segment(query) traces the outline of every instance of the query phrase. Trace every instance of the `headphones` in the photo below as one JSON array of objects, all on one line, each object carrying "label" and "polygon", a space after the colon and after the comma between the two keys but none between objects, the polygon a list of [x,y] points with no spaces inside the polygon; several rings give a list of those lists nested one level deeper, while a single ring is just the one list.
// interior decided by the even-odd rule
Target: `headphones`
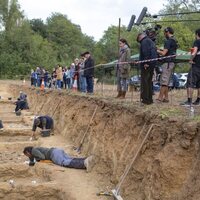
[{"label": "headphones", "polygon": [[174,33],[174,30],[170,27],[168,27],[164,29],[165,34],[167,32],[168,32],[172,34]]}]

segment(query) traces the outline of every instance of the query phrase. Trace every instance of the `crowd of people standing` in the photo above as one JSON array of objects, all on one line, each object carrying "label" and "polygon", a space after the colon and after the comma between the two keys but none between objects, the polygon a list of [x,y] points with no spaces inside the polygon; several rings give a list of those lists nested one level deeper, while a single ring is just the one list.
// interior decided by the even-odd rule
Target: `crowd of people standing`
[{"label": "crowd of people standing", "polygon": [[[141,81],[140,90],[141,88],[140,98],[142,103],[148,105],[153,103],[153,77],[156,67],[158,64],[158,59],[162,67],[162,72],[160,76],[160,93],[156,100],[158,102],[169,103],[169,98],[168,96],[170,80],[174,70],[176,53],[178,46],[178,42],[174,36],[174,31],[172,27],[166,27],[163,32],[165,37],[164,48],[160,49],[156,46],[155,42],[147,33],[143,32],[138,35],[136,40],[140,45],[140,54],[139,61],[140,59]],[[92,94],[94,91],[94,61],[89,52],[81,53],[81,59],[76,58],[70,67],[62,67],[58,65],[54,68],[51,74],[44,69],[37,67],[36,71],[32,71],[31,78],[31,84],[40,87],[42,79],[44,82],[45,87],[72,89],[75,81],[77,82],[77,89],[82,92]],[[128,90],[129,78],[131,66],[130,67],[131,57],[130,47],[126,39],[122,38],[119,41],[119,58],[116,67],[117,88],[118,94],[116,98],[124,99]],[[194,104],[200,104],[200,83],[199,73],[200,47],[200,29],[195,30],[195,41],[192,50],[190,63],[191,67],[187,81],[188,99],[183,105],[192,105],[192,98],[193,88],[198,89],[197,99]]]},{"label": "crowd of people standing", "polygon": [[[142,103],[148,105],[153,103],[153,97],[152,99],[153,91],[153,76],[155,69],[158,64],[158,57],[162,65],[162,72],[160,78],[160,92],[158,98],[155,100],[160,103],[160,102],[169,103],[169,98],[168,96],[170,79],[172,75],[175,65],[175,61],[176,53],[178,46],[178,42],[174,36],[174,31],[172,27],[166,27],[163,32],[165,37],[164,48],[160,49],[156,46],[154,38],[151,38],[147,33],[143,32],[137,35],[137,42],[140,43],[140,58],[139,56],[140,63],[141,77],[140,98]],[[199,74],[200,64],[200,29],[195,30],[195,39],[192,50],[191,54],[191,58],[189,62],[191,66],[187,80],[187,90],[188,100],[180,105],[191,106],[192,100],[193,89],[196,88],[198,92],[197,93],[197,98],[195,102],[192,103],[195,105],[200,105],[200,78]],[[125,98],[126,93],[128,89],[128,81],[130,69],[130,48],[128,42],[124,39],[119,39],[119,45],[120,49],[118,62],[117,65],[117,88],[118,94],[115,98]]]},{"label": "crowd of people standing", "polygon": [[65,89],[73,89],[73,86],[76,79],[77,86],[77,90],[84,93],[93,93],[94,83],[93,78],[94,80],[94,60],[91,56],[89,51],[82,53],[80,59],[76,58],[73,63],[72,62],[70,66],[62,66],[59,64],[54,68],[53,69],[51,73],[43,67],[38,67],[34,70],[31,71],[31,86],[40,87],[42,83],[42,81],[44,81],[44,85],[46,88]]}]

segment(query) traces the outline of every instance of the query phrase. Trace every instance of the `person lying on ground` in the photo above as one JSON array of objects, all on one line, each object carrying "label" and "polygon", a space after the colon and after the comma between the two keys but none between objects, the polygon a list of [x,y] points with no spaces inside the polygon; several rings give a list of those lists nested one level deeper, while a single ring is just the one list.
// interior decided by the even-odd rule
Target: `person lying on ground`
[{"label": "person lying on ground", "polygon": [[90,172],[95,163],[94,162],[94,157],[92,156],[90,156],[86,158],[75,158],[68,155],[63,149],[55,148],[36,147],[30,146],[26,146],[28,147],[25,147],[23,152],[29,159],[29,166],[34,166],[35,164],[35,162],[46,161],[51,161],[55,164],[63,167],[79,169],[86,169],[88,173],[89,172]]},{"label": "person lying on ground", "polygon": [[33,130],[30,140],[35,139],[35,132],[37,128],[38,127],[42,129],[43,131],[48,130],[53,131],[54,127],[54,123],[53,119],[49,116],[45,115],[47,116],[40,116],[35,118],[33,123],[32,132]]}]

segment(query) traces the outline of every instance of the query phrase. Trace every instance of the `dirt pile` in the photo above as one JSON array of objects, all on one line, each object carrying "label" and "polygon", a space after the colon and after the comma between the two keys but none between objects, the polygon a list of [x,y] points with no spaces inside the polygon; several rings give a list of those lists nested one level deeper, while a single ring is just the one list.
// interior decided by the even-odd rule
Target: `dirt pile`
[{"label": "dirt pile", "polygon": [[[194,200],[200,199],[200,178],[199,164],[200,160],[199,132],[200,124],[196,121],[182,117],[176,118],[163,118],[158,111],[151,109],[151,107],[147,110],[138,106],[123,106],[119,103],[113,102],[109,99],[101,99],[97,97],[78,95],[56,91],[50,91],[43,93],[39,91],[25,87],[22,89],[27,93],[30,106],[32,111],[36,114],[43,114],[53,116],[55,122],[56,132],[61,134],[65,139],[67,144],[78,146],[87,127],[91,117],[98,104],[97,113],[96,113],[84,142],[82,150],[83,155],[88,155],[95,154],[97,162],[95,168],[94,177],[106,185],[116,185],[125,169],[130,162],[142,141],[151,124],[154,124],[153,129],[138,158],[128,175],[122,187],[121,194],[126,200],[177,200],[181,199]],[[22,88],[17,86],[12,86],[11,90],[16,96]]]}]

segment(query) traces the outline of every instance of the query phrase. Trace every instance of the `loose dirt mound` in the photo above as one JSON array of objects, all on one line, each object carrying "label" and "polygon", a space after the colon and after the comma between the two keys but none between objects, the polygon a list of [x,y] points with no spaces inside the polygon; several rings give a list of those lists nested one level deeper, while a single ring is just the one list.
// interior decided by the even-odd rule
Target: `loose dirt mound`
[{"label": "loose dirt mound", "polygon": [[[154,124],[153,129],[138,158],[128,175],[122,187],[121,194],[126,200],[180,200],[184,199],[191,200],[195,200],[200,199],[199,164],[200,164],[199,129],[200,125],[195,121],[188,120],[183,113],[172,118],[167,116],[160,111],[155,109],[155,107],[142,108],[138,106],[123,106],[119,103],[111,102],[111,99],[102,99],[95,97],[89,97],[54,91],[50,91],[42,93],[36,90],[24,87],[23,90],[27,93],[30,106],[32,111],[36,114],[43,114],[53,116],[55,122],[56,132],[61,134],[66,140],[67,144],[71,143],[77,146],[80,142],[97,104],[98,106],[97,111],[86,138],[85,138],[82,150],[83,155],[88,155],[95,154],[97,162],[93,174],[93,178],[99,181],[99,184],[112,186],[117,184],[121,175],[133,157],[149,128],[151,124]],[[11,90],[16,96],[22,88],[12,85]],[[169,110],[174,108],[172,106]]]}]

